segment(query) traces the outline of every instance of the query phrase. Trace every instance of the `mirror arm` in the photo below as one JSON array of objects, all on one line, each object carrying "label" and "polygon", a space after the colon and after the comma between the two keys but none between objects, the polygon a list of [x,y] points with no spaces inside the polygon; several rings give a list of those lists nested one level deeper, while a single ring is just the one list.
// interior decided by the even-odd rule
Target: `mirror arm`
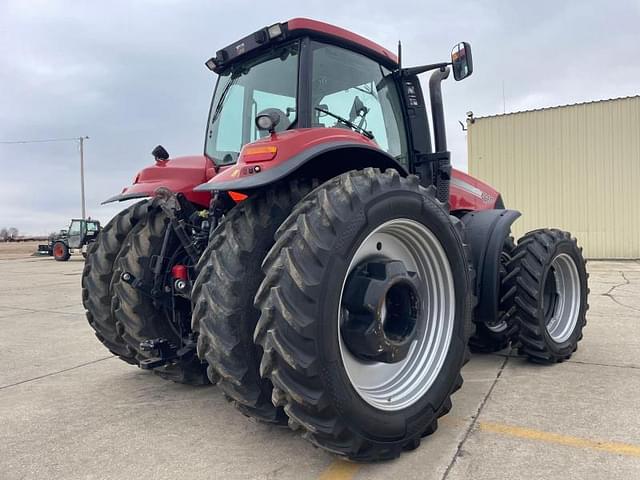
[{"label": "mirror arm", "polygon": [[439,62],[441,63],[430,64],[421,66],[406,68],[401,68],[399,73],[403,76],[411,76],[420,74],[431,70],[438,69],[443,69],[451,64],[451,62]]}]

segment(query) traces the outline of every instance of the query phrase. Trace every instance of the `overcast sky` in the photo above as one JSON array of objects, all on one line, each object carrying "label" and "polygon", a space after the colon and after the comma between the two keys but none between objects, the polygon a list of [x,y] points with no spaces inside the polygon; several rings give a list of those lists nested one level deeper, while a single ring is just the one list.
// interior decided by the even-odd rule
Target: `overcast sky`
[{"label": "overcast sky", "polygon": [[[466,139],[458,123],[470,109],[478,116],[503,113],[503,82],[507,112],[607,98],[640,94],[640,3],[636,1],[409,1],[240,1],[132,1],[87,2],[0,0],[0,141],[90,136],[86,144],[87,213],[105,222],[124,205],[99,206],[101,201],[123,189],[141,167],[153,163],[149,151],[161,142],[173,156],[202,153],[205,123],[215,77],[203,64],[218,49],[266,25],[301,15],[329,22],[359,33],[394,51],[399,38],[403,43],[403,63],[407,66],[446,60],[453,44],[464,39],[473,45],[474,75],[461,83],[447,81],[443,89],[450,147],[456,167],[466,168]],[[0,226],[15,226],[22,232],[36,234],[58,230],[80,215],[79,158],[76,142],[0,146]],[[427,77],[421,77],[426,91]]]}]

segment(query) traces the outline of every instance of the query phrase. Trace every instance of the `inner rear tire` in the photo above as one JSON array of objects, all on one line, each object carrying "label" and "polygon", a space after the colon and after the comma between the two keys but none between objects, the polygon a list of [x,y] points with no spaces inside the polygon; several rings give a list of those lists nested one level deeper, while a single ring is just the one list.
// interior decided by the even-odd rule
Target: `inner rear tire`
[{"label": "inner rear tire", "polygon": [[[274,384],[272,400],[288,414],[290,427],[305,430],[305,437],[321,448],[356,461],[374,461],[391,459],[419,445],[421,438],[437,430],[437,419],[451,409],[450,395],[463,384],[460,372],[466,353],[472,301],[470,273],[463,242],[454,221],[434,196],[435,188],[421,189],[416,177],[401,178],[397,172],[367,169],[347,173],[326,182],[300,202],[278,231],[276,243],[262,265],[266,276],[255,299],[261,315],[254,337],[264,350],[260,372]],[[380,259],[405,264],[419,296],[416,320],[416,339],[407,355],[397,361],[392,355],[384,360],[359,360],[361,354],[348,346],[342,326],[346,320],[343,292],[354,262]],[[374,370],[384,371],[378,382],[372,382]],[[387,313],[394,303],[383,300]],[[429,270],[434,274],[425,278],[424,273]]]},{"label": "inner rear tire", "polygon": [[225,395],[243,414],[270,423],[286,423],[287,419],[282,408],[276,407],[271,402],[272,382],[259,376],[259,366],[262,350],[253,343],[253,333],[260,314],[253,304],[255,294],[264,277],[261,267],[262,261],[273,244],[276,230],[298,201],[311,190],[311,182],[294,181],[254,195],[233,208],[214,232],[211,240],[198,265],[199,274],[194,285],[192,327],[198,334],[198,356],[208,363],[208,375],[211,382],[217,384],[223,391]]},{"label": "inner rear tire", "polygon": [[540,229],[528,233],[520,239],[508,267],[510,282],[516,289],[512,302],[518,327],[517,338],[520,354],[525,355],[533,362],[547,364],[559,362],[569,359],[578,346],[586,320],[588,290],[586,264],[576,240],[567,232],[555,229]]},{"label": "inner rear tire", "polygon": [[475,332],[469,342],[469,346],[472,352],[477,353],[493,353],[507,348],[517,331],[517,323],[514,316],[513,297],[516,292],[516,288],[512,285],[508,276],[508,265],[511,260],[516,246],[512,237],[508,237],[504,244],[502,252],[500,256],[499,277],[500,283],[499,287],[500,296],[498,310],[498,316],[496,323],[491,325],[484,322],[479,322],[475,323]]},{"label": "inner rear tire", "polygon": [[[169,225],[169,219],[156,203],[149,202],[146,214],[132,230],[126,239],[112,276],[113,288],[112,308],[117,324],[118,332],[131,350],[135,352],[135,358],[137,363],[150,357],[149,353],[141,350],[140,342],[161,338],[180,348],[191,333],[190,327],[191,307],[189,300],[176,297],[174,308],[159,306],[139,289],[122,280],[121,276],[124,271],[130,273],[148,289],[153,283],[152,258],[160,256],[165,233]],[[153,372],[166,379],[181,383],[196,385],[208,384],[205,367],[194,353],[167,365],[153,369]],[[177,250],[181,248],[176,236],[172,235],[172,241],[167,245],[166,256],[176,255]]]}]

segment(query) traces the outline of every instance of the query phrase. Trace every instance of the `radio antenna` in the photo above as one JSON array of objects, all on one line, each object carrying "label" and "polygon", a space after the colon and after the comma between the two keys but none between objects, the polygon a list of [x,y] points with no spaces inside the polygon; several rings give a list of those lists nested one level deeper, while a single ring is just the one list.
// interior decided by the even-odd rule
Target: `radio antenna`
[{"label": "radio antenna", "polygon": [[397,56],[398,60],[398,67],[401,71],[402,65],[402,49],[401,42],[399,39],[398,44],[398,52]]}]

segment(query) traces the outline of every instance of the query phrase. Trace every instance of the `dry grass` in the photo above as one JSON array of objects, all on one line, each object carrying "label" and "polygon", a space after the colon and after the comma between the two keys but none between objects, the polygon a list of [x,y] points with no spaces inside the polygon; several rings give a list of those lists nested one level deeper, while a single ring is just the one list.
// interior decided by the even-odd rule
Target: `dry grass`
[{"label": "dry grass", "polygon": [[7,259],[22,258],[30,256],[37,251],[38,245],[48,243],[44,240],[42,241],[11,242],[0,242],[0,259]]}]

